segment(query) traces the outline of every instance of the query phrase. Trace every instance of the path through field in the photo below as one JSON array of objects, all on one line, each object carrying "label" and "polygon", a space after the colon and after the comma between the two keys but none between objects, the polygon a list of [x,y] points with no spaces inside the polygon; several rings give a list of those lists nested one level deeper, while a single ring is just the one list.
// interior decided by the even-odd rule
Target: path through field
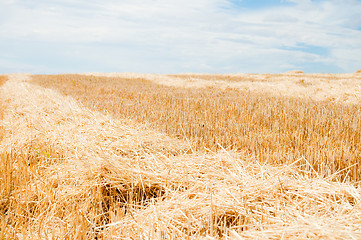
[{"label": "path through field", "polygon": [[[1,181],[12,185],[12,189],[2,197],[5,201],[1,202],[1,212],[4,204],[4,219],[0,225],[0,236],[11,236],[20,239],[53,239],[57,238],[82,239],[92,239],[101,237],[105,239],[133,238],[138,239],[258,239],[303,238],[356,239],[361,238],[361,191],[352,184],[332,181],[332,177],[323,178],[314,173],[301,172],[294,165],[282,166],[271,166],[259,163],[251,156],[233,152],[201,153],[192,152],[185,142],[170,137],[129,120],[115,119],[111,116],[88,109],[70,97],[63,96],[59,92],[30,83],[31,75],[23,74],[11,74],[9,79],[0,89],[0,101],[6,105],[1,123],[5,131],[0,147],[3,162],[10,161],[6,167],[12,166],[10,176],[0,177]],[[27,182],[20,181],[25,174]]]},{"label": "path through field", "polygon": [[[48,158],[46,162],[47,173],[43,177],[51,179],[53,185],[61,185],[51,197],[67,196],[71,191],[83,193],[90,188],[99,186],[103,173],[109,176],[108,167],[113,171],[122,171],[120,178],[128,178],[121,183],[138,181],[138,173],[142,171],[139,161],[135,164],[136,160],[145,156],[160,155],[165,156],[178,154],[187,148],[184,143],[143,127],[128,121],[117,120],[100,113],[88,110],[72,98],[63,96],[52,90],[43,88],[29,83],[31,76],[26,74],[14,74],[9,76],[9,80],[2,86],[0,94],[2,100],[7,107],[3,117],[2,124],[6,132],[0,145],[1,151],[10,154],[19,154],[34,155]],[[28,162],[29,166],[36,163]],[[53,165],[52,160],[56,161]]]},{"label": "path through field", "polygon": [[5,102],[9,103],[8,110],[4,120],[8,125],[9,133],[11,137],[7,138],[4,144],[7,146],[20,148],[32,141],[43,141],[43,143],[51,144],[55,149],[64,153],[67,155],[71,154],[81,156],[104,154],[111,154],[112,151],[120,150],[124,152],[134,152],[145,149],[158,152],[165,151],[176,151],[183,146],[177,141],[159,133],[144,129],[141,125],[136,125],[128,121],[115,120],[108,116],[87,109],[70,97],[63,96],[53,90],[47,89],[28,83],[29,75],[17,74],[19,75],[10,75],[10,80],[3,85],[1,95]]}]

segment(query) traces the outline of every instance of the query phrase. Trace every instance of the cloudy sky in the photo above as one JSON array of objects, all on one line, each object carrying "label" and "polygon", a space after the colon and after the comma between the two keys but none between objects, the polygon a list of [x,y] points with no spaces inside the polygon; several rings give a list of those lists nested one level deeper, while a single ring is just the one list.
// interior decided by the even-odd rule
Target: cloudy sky
[{"label": "cloudy sky", "polygon": [[179,73],[184,72],[233,73],[239,72],[250,73],[274,73],[292,70],[302,70],[306,72],[336,73],[353,72],[361,68],[361,0],[176,0],[8,0],[0,0],[0,73],[19,72],[45,73],[97,72]]}]

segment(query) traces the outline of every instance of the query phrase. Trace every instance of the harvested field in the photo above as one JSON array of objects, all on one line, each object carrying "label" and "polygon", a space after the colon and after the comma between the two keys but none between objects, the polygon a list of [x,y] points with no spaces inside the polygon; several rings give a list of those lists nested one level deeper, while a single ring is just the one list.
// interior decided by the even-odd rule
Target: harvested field
[{"label": "harvested field", "polygon": [[271,94],[232,89],[193,87],[181,88],[159,85],[146,79],[116,77],[110,78],[77,75],[37,76],[14,74],[0,87],[0,99],[2,115],[3,138],[0,144],[0,200],[0,239],[307,239],[361,239],[361,192],[357,182],[361,176],[357,168],[360,131],[358,104],[347,104],[298,98],[277,97]]},{"label": "harvested field", "polygon": [[34,81],[45,86],[60,90],[63,94],[72,96],[80,101],[86,106],[95,110],[110,113],[117,118],[130,118],[147,125],[169,135],[189,141],[193,149],[200,152],[206,148],[216,152],[221,147],[231,150],[243,151],[261,161],[273,164],[291,163],[301,158],[308,162],[318,173],[324,176],[346,169],[340,176],[346,176],[349,180],[360,181],[361,173],[358,164],[360,160],[361,148],[361,104],[342,104],[331,101],[319,101],[301,98],[294,98],[275,96],[271,94],[246,91],[239,89],[220,89],[216,87],[198,88],[185,88],[160,85],[146,79],[114,77],[114,78],[74,75],[61,75],[59,76],[34,76]]}]

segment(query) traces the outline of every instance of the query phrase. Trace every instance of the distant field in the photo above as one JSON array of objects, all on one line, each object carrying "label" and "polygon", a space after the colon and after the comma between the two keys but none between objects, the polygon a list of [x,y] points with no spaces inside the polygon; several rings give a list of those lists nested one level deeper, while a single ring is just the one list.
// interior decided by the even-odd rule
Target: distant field
[{"label": "distant field", "polygon": [[223,89],[239,89],[243,91],[249,91],[253,93],[270,94],[277,96],[284,96],[308,99],[319,101],[328,101],[346,104],[359,104],[361,92],[361,74],[357,73],[353,74],[302,74],[295,72],[280,74],[183,74],[165,75],[147,74],[125,73],[88,73],[87,76],[100,76],[130,78],[137,78],[146,79],[159,84],[167,86],[191,88],[196,88],[213,87]]},{"label": "distant field", "polygon": [[360,179],[361,103],[358,99],[361,81],[360,75],[308,75],[294,72],[285,74],[242,74],[220,75],[198,74],[164,75],[131,73],[42,75],[10,74],[0,79],[0,239],[361,239],[361,200]]}]

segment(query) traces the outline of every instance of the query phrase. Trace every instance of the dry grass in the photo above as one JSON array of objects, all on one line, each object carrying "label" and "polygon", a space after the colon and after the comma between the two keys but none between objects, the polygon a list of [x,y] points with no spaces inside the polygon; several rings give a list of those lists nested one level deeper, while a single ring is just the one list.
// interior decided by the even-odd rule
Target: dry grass
[{"label": "dry grass", "polygon": [[[180,141],[148,129],[145,125],[122,119],[116,113],[112,116],[88,109],[78,102],[57,92],[24,82],[29,76],[15,75],[0,89],[0,100],[7,103],[1,123],[5,128],[4,138],[0,145],[0,196],[1,202],[0,239],[307,239],[359,239],[361,227],[361,193],[355,184],[339,182],[334,174],[325,178],[312,171],[303,171],[308,167],[296,166],[302,163],[309,164],[301,158],[290,164],[273,166],[263,163],[247,150],[185,153],[187,149]],[[142,101],[139,95],[132,95],[138,101]],[[149,90],[145,80],[142,85]],[[108,79],[114,85],[114,79]]]},{"label": "dry grass", "polygon": [[[254,164],[235,158],[219,155],[214,159],[205,158],[202,162],[204,167],[192,172],[181,185],[186,190],[173,192],[161,202],[153,204],[109,225],[107,232],[120,237],[136,236],[136,238],[165,239],[186,239],[190,237],[209,236],[217,238],[224,237],[230,239],[314,239],[327,238],[344,239],[361,237],[355,230],[360,228],[360,219],[357,214],[351,213],[355,208],[355,198],[351,197],[354,189],[347,185],[339,185],[320,179],[309,178],[292,167],[276,168]],[[191,159],[188,163],[187,170],[194,166],[195,159]],[[174,170],[178,173],[184,174],[184,170]],[[204,170],[200,176],[199,170]],[[359,191],[355,194],[359,197]],[[181,163],[179,167],[183,167]]]},{"label": "dry grass", "polygon": [[[2,195],[2,214],[0,234],[2,238],[21,239],[117,239],[122,238],[145,239],[198,239],[202,238],[263,239],[278,239],[282,238],[303,239],[335,238],[340,239],[360,238],[361,212],[359,205],[361,198],[359,190],[349,184],[333,183],[326,179],[312,178],[292,167],[272,167],[251,163],[240,155],[231,156],[225,153],[211,156],[195,156],[191,155],[174,158],[159,158],[145,157],[138,159],[136,168],[130,159],[111,160],[88,172],[86,168],[71,169],[71,165],[54,164],[52,168],[48,163],[49,157],[9,156],[1,159],[5,166],[7,180],[3,186],[9,186]],[[37,166],[28,165],[26,160],[36,160]],[[86,178],[76,176],[86,174]]]},{"label": "dry grass", "polygon": [[134,79],[95,77],[76,75],[61,75],[57,76],[34,76],[36,82],[44,86],[59,89],[63,94],[72,96],[80,100],[87,106],[96,110],[108,112],[118,118],[130,118],[149,125],[172,136],[190,140],[194,149],[199,150],[206,148],[216,150],[221,146],[227,149],[245,151],[249,154],[254,156],[261,162],[267,162],[273,164],[291,163],[300,158],[304,158],[318,173],[324,176],[348,169],[339,175],[345,177],[350,180],[359,181],[361,176],[359,166],[361,150],[361,110],[360,105],[349,105],[337,104],[331,101],[317,101],[273,96],[269,94],[262,94],[236,89],[230,89],[222,90],[215,88],[196,89],[192,88],[179,88],[162,86],[143,79]]}]

